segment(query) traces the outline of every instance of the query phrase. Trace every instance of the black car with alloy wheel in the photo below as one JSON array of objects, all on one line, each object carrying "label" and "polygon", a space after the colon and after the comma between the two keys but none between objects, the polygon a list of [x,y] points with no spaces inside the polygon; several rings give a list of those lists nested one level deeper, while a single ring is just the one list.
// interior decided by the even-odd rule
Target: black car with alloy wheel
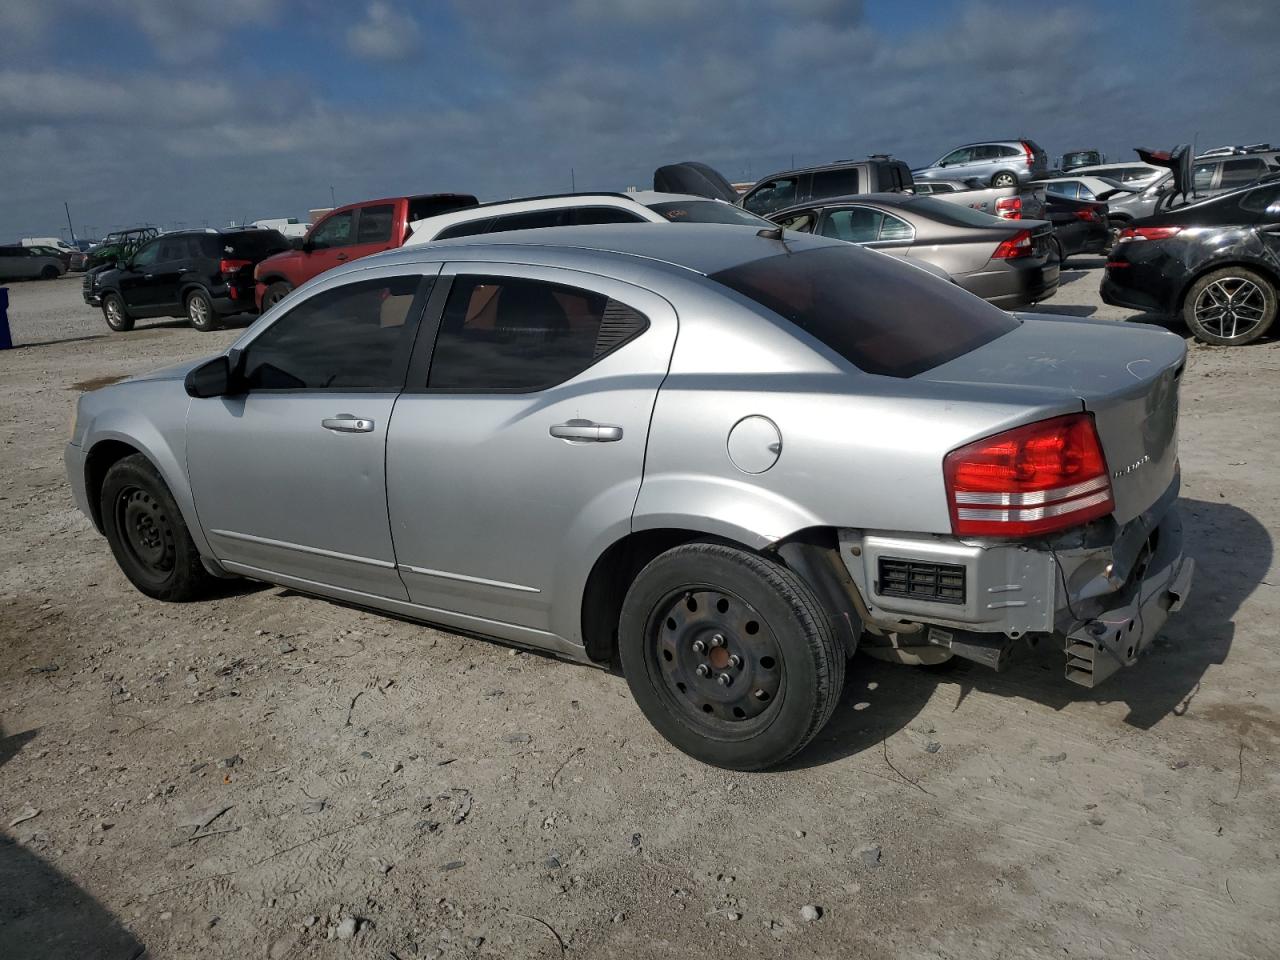
[{"label": "black car with alloy wheel", "polygon": [[215,330],[223,317],[255,311],[253,270],[261,260],[290,248],[290,241],[275,229],[244,228],[169,232],[149,240],[113,267],[95,273],[86,279],[85,301],[100,306],[109,327],[118,333],[132,329],[137,318],[186,317],[198,331]]},{"label": "black car with alloy wheel", "polygon": [[1106,303],[1154,313],[1180,314],[1198,339],[1216,345],[1244,345],[1262,337],[1275,320],[1280,286],[1280,182],[1268,180],[1222,196],[1136,221],[1120,232],[1107,263],[1100,294]]}]

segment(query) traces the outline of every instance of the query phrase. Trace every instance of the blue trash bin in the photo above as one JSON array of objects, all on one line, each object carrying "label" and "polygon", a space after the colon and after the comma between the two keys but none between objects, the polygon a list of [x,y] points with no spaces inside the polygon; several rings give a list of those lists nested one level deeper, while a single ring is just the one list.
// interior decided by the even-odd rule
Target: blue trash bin
[{"label": "blue trash bin", "polygon": [[12,348],[13,344],[8,321],[8,289],[4,287],[0,287],[0,350]]}]

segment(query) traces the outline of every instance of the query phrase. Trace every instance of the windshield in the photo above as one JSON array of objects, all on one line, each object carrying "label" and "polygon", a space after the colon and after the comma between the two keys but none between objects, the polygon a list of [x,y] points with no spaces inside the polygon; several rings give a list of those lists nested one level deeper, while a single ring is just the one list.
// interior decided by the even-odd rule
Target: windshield
[{"label": "windshield", "polygon": [[745,210],[727,203],[711,200],[694,200],[690,201],[674,201],[649,204],[650,208],[672,222],[689,223],[714,223],[748,225],[760,228],[774,228],[774,224]]},{"label": "windshield", "polygon": [[999,218],[960,204],[941,200],[926,196],[917,196],[902,203],[903,208],[926,215],[932,219],[956,226],[988,227],[1008,225],[1009,221]]},{"label": "windshield", "polygon": [[796,253],[785,253],[740,265],[710,277],[788,320],[866,373],[897,377],[912,377],[971,351],[1015,329],[1019,324],[1011,315],[960,289],[882,254],[843,244]]}]

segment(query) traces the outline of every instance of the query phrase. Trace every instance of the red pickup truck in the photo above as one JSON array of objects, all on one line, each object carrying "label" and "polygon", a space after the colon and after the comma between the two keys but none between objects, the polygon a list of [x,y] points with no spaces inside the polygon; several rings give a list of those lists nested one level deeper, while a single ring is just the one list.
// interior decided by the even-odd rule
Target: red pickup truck
[{"label": "red pickup truck", "polygon": [[254,270],[256,304],[260,311],[265,311],[295,288],[315,276],[342,263],[401,246],[409,236],[411,222],[478,204],[477,197],[464,194],[430,194],[418,196],[377,199],[336,208],[314,223],[297,248],[277,254],[260,262]]}]

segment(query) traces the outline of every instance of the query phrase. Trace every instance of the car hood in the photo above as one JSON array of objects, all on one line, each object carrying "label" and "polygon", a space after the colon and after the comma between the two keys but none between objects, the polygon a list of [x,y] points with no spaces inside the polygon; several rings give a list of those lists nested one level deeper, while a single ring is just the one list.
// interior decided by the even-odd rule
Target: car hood
[{"label": "car hood", "polygon": [[125,379],[122,383],[130,383],[156,381],[183,380],[191,370],[210,359],[208,356],[198,359],[144,373]]}]

